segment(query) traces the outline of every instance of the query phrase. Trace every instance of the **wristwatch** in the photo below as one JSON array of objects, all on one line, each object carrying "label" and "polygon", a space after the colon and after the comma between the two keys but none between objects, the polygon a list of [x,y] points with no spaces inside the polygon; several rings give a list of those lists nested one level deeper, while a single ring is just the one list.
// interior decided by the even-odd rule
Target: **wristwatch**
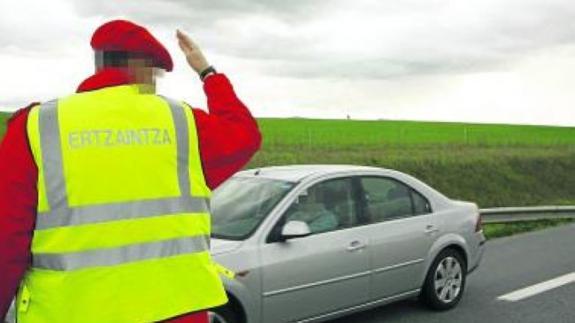
[{"label": "wristwatch", "polygon": [[199,76],[202,81],[209,75],[217,73],[214,67],[210,65],[211,66],[209,66],[199,73]]}]

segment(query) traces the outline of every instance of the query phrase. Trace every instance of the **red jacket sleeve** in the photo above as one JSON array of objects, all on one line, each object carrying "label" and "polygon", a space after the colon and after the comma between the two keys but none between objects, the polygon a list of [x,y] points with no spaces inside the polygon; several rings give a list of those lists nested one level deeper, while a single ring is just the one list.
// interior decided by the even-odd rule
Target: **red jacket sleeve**
[{"label": "red jacket sleeve", "polygon": [[37,181],[38,171],[28,144],[26,125],[28,113],[32,105],[19,111],[9,121],[7,131],[0,147],[0,318],[4,318],[18,287],[19,283],[31,260],[30,244],[35,222],[37,199]]},{"label": "red jacket sleeve", "polygon": [[213,189],[230,177],[247,163],[259,148],[261,143],[261,136],[256,122],[245,105],[238,99],[228,78],[222,74],[215,74],[205,79],[204,88],[207,98],[209,113],[199,109],[193,109],[199,140],[199,145],[203,169],[208,186]]}]

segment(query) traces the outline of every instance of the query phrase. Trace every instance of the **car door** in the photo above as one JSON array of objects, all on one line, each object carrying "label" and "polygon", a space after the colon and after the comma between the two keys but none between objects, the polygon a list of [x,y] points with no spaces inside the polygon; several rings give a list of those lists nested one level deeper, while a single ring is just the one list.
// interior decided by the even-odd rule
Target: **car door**
[{"label": "car door", "polygon": [[[353,187],[351,178],[338,178],[324,181],[307,188],[287,210],[272,231],[267,243],[261,248],[263,300],[263,312],[264,322],[288,322],[316,316],[365,302],[369,299],[369,261],[367,244],[366,227],[357,227],[357,192]],[[313,232],[309,236],[282,241],[278,241],[282,227],[289,220],[305,221]]]},{"label": "car door", "polygon": [[436,225],[429,203],[425,197],[407,185],[393,178],[372,176],[365,176],[360,178],[362,194],[360,199],[363,218],[370,223],[370,231],[369,252],[372,269],[371,292],[371,299],[376,300],[415,290],[421,287],[421,278],[425,269],[424,262],[430,248],[437,235]]}]

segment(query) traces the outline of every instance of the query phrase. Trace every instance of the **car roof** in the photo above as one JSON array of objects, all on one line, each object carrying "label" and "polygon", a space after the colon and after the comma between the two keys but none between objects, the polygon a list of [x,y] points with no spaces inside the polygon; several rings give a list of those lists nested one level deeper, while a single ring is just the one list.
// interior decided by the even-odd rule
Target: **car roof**
[{"label": "car roof", "polygon": [[323,165],[319,164],[304,164],[300,165],[296,165],[274,166],[257,168],[245,170],[237,173],[235,176],[248,177],[256,176],[273,179],[282,180],[293,182],[297,182],[309,176],[332,174],[351,171],[381,171],[386,169],[376,167],[352,165],[339,165],[327,164]]}]

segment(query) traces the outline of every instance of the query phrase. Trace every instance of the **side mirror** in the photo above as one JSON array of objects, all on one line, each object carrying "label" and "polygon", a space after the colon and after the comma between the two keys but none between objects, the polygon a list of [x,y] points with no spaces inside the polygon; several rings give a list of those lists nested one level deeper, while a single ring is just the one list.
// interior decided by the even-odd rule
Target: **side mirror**
[{"label": "side mirror", "polygon": [[297,221],[293,220],[286,223],[282,229],[281,235],[284,240],[292,239],[293,238],[304,237],[311,234],[310,226],[309,228],[308,224],[302,221]]}]

